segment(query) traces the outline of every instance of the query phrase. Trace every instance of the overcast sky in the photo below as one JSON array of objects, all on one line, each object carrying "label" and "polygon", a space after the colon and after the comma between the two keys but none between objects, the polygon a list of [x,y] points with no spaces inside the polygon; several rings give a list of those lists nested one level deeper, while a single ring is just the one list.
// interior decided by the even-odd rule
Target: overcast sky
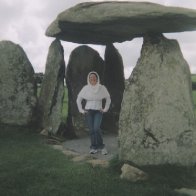
[{"label": "overcast sky", "polygon": [[[34,68],[35,72],[44,72],[48,50],[49,47],[54,38],[50,38],[45,36],[45,32],[47,28],[50,24],[56,17],[59,13],[77,4],[86,1],[84,0],[31,0],[0,0],[0,40],[9,40],[19,45],[23,48],[27,55]],[[196,73],[196,31],[194,32],[189,32],[170,34],[164,34],[168,38],[173,38],[177,39],[179,43],[185,59],[186,59],[190,67],[191,73]],[[133,39],[135,40],[116,44],[118,43],[113,44],[119,51],[122,56],[124,64],[125,70],[125,74],[126,78],[129,76],[139,57],[142,44],[142,39],[140,38]],[[196,9],[196,0],[150,0],[147,2],[152,2],[162,4],[162,5],[182,7]],[[78,44],[62,41],[64,49],[66,65],[68,62],[70,53]],[[98,45],[89,45],[98,51],[103,58],[104,52],[105,47]],[[90,1],[92,0],[85,0]]]}]

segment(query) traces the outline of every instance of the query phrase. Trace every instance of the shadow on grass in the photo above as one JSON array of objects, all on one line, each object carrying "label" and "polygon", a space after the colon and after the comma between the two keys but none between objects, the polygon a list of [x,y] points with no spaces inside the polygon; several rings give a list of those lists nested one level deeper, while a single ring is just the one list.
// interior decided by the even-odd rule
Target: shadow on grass
[{"label": "shadow on grass", "polygon": [[124,162],[119,160],[117,155],[110,162],[110,170],[113,171],[117,172],[119,175],[121,172],[121,168],[125,162],[126,163],[129,164],[140,169],[145,172],[149,175],[149,180],[143,183],[148,184],[153,184],[156,186],[166,186],[172,189],[176,189],[184,187],[192,189],[196,189],[196,165],[191,167],[180,166],[167,164],[163,165],[138,166],[131,162],[127,161]]}]

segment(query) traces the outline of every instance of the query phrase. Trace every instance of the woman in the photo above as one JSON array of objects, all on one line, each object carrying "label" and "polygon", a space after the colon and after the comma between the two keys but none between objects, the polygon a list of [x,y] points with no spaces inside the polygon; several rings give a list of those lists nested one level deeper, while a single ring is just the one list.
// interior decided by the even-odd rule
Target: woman
[{"label": "woman", "polygon": [[[102,120],[103,113],[108,111],[111,101],[110,96],[105,86],[100,84],[99,75],[95,72],[93,71],[88,74],[87,79],[87,85],[85,85],[79,93],[77,99],[77,103],[78,109],[80,113],[85,114],[87,122],[90,132],[91,145],[90,148],[90,154],[94,154],[98,152],[99,148],[100,149],[102,154],[106,155],[107,151],[104,144],[103,145],[103,140],[101,130],[100,128]],[[84,110],[82,107],[82,102],[83,98],[86,102]],[[102,100],[106,98],[106,102],[104,108],[102,106]]]}]

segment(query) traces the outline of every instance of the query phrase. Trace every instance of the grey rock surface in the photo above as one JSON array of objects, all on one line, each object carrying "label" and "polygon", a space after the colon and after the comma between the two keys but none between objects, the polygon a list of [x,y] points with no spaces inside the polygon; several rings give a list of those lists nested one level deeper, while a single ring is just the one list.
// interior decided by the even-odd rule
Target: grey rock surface
[{"label": "grey rock surface", "polygon": [[194,189],[185,188],[182,188],[174,190],[179,193],[184,194],[188,196],[196,196],[196,190]]},{"label": "grey rock surface", "polygon": [[194,165],[196,162],[196,120],[194,114],[190,72],[188,64],[183,57],[178,44],[176,40],[170,40],[160,36],[154,37],[145,37],[140,57],[130,77],[124,94],[120,116],[119,140],[120,144],[119,154],[121,160],[129,160],[139,165],[173,164],[184,165]]},{"label": "grey rock surface", "polygon": [[124,70],[123,61],[121,56],[117,49],[115,48],[113,44],[109,44],[106,46],[105,53],[105,61],[104,80],[104,84],[108,90],[110,94],[111,98],[111,103],[110,108],[108,112],[104,114],[103,124],[103,128],[107,130],[110,130],[110,132],[118,132],[118,128],[119,116],[121,108],[121,104],[123,96],[125,85]]},{"label": "grey rock surface", "polygon": [[116,42],[122,42],[127,40],[131,40],[136,37],[142,37],[146,34],[152,33],[154,34],[158,33],[192,31],[196,30],[196,10],[176,7],[170,7],[147,2],[126,2],[128,1],[120,2],[111,1],[109,2],[88,2],[79,4],[60,13],[57,17],[49,26],[46,31],[46,36],[57,37],[62,40],[79,43],[83,43],[104,44]]},{"label": "grey rock surface", "polygon": [[45,73],[42,84],[39,99],[39,109],[40,121],[41,127],[47,130],[53,134],[57,134],[59,130],[61,122],[62,122],[62,111],[64,92],[65,67],[64,56],[64,51],[62,46],[59,40],[54,40],[50,46],[47,58]]},{"label": "grey rock surface", "polygon": [[148,174],[143,171],[142,170],[132,166],[128,164],[124,164],[121,168],[122,174],[121,172],[120,178],[122,179],[126,179],[132,182],[134,182],[146,180],[148,179]]},{"label": "grey rock surface", "polygon": [[104,62],[97,51],[88,46],[83,45],[78,47],[73,50],[70,56],[69,62],[67,66],[66,77],[66,82],[68,90],[68,116],[69,114],[68,121],[69,119],[68,125],[70,126],[72,125],[76,135],[80,135],[83,131],[87,130],[87,127],[85,122],[84,115],[80,114],[77,107],[76,102],[77,96],[83,86],[87,84],[87,76],[90,71],[95,71],[99,74],[101,83],[103,82],[104,64]]},{"label": "grey rock surface", "polygon": [[34,72],[33,68],[24,51],[20,46],[10,41],[0,41],[0,123],[3,123],[11,125],[19,125],[24,126],[31,124],[35,119],[35,109],[37,101],[36,94],[36,87],[34,77]]}]

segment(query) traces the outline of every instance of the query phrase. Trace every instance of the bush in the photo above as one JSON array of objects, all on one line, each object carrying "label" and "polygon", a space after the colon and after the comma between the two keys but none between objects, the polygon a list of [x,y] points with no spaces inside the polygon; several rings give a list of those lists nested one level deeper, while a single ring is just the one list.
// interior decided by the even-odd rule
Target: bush
[{"label": "bush", "polygon": [[196,82],[192,82],[192,90],[196,90]]}]

